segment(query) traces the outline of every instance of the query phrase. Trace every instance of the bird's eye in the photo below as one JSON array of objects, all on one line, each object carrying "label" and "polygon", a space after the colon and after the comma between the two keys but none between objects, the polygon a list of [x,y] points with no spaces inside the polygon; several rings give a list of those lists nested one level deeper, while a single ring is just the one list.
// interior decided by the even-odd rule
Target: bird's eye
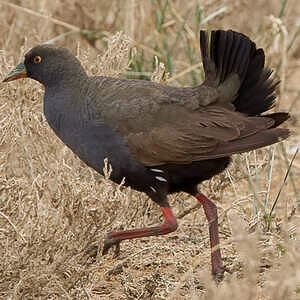
[{"label": "bird's eye", "polygon": [[35,64],[39,64],[42,60],[43,59],[39,56],[35,56],[33,60],[33,61]]}]

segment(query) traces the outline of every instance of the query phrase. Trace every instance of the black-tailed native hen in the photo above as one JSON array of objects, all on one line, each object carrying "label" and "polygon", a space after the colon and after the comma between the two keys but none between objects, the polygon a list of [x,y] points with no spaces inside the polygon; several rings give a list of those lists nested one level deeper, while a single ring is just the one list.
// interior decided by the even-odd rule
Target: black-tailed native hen
[{"label": "black-tailed native hen", "polygon": [[44,102],[44,113],[49,124],[56,134],[82,161],[103,175],[104,159],[107,158],[112,166],[111,180],[119,184],[125,177],[125,184],[148,195],[153,201],[159,205],[165,221],[159,226],[108,233],[105,238],[103,250],[104,255],[114,245],[118,251],[121,240],[171,233],[177,229],[177,221],[168,203],[167,194],[183,191],[195,197],[202,204],[209,226],[212,270],[213,276],[222,277],[224,272],[219,245],[218,222],[216,205],[198,190],[198,184],[223,171],[230,164],[230,156],[235,153],[241,153],[276,143],[288,137],[290,130],[277,127],[290,116],[284,112],[262,114],[273,107],[275,100],[275,89],[277,85],[270,77],[272,72],[264,66],[265,62],[264,50],[260,49],[245,35],[232,31],[215,30],[209,34],[204,31],[200,31],[200,43],[205,79],[201,85],[193,87],[177,87],[140,80],[117,79],[101,76],[89,77],[76,57],[67,49],[50,45],[36,46],[25,55],[25,59],[8,74],[4,81],[10,81],[27,76],[38,81],[45,87]]}]

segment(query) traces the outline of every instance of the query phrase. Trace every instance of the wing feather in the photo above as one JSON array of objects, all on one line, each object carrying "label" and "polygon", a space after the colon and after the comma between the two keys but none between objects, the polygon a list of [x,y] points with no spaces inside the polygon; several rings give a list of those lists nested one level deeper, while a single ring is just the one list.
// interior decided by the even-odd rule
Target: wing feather
[{"label": "wing feather", "polygon": [[[222,107],[210,106],[199,112],[185,112],[175,118],[164,118],[166,122],[158,126],[146,131],[137,132],[128,134],[127,139],[130,151],[139,161],[148,166],[154,166],[172,163],[181,164],[185,164],[206,159],[212,159],[218,157],[226,156],[234,153],[234,147],[227,146],[232,143],[238,149],[247,147],[247,137],[255,135],[264,130],[271,127],[274,123],[273,119],[261,117],[247,117],[237,112],[230,111]],[[241,147],[232,142],[241,140],[243,144]],[[161,115],[157,117],[161,119]]]}]

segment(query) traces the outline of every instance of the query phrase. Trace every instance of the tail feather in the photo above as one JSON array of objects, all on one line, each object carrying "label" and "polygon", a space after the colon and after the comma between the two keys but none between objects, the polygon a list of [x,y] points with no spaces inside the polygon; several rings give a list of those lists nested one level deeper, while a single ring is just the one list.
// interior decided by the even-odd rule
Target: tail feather
[{"label": "tail feather", "polygon": [[222,71],[220,77],[220,81],[224,81],[226,76],[226,70],[228,73],[230,65],[230,60],[232,48],[235,44],[235,41],[234,36],[232,32],[228,32],[227,36],[226,34],[225,37],[226,41],[223,42],[227,44],[227,47],[225,47],[224,57],[222,63]]},{"label": "tail feather", "polygon": [[[276,143],[287,138],[290,134],[290,130],[277,127],[289,118],[289,114],[284,112],[262,114],[274,106],[276,98],[275,93],[276,88],[279,82],[271,79],[272,71],[265,67],[265,55],[263,49],[257,49],[255,43],[251,41],[248,37],[240,33],[229,30],[229,31],[218,30],[211,32],[209,46],[207,32],[201,31],[200,35],[200,44],[205,74],[205,80],[204,85],[218,90],[219,96],[216,101],[221,105],[228,103],[232,103],[235,110],[246,115],[255,117],[257,128],[262,120],[262,127],[254,133],[249,130],[244,136],[224,143],[214,151],[213,156],[215,158],[236,153],[240,153],[255,149]],[[232,106],[225,106],[231,109]]]},{"label": "tail feather", "polygon": [[[270,78],[272,71],[264,67],[265,61],[265,57],[263,49],[257,49],[255,43],[251,41],[248,37],[243,34],[230,30],[228,31],[219,30],[211,32],[210,39],[210,47],[208,51],[208,34],[204,31],[200,31],[200,43],[206,82],[210,86],[219,88],[221,91],[229,86],[232,87],[228,98],[228,89],[224,94],[224,98],[229,99],[234,105],[237,111],[244,113],[250,116],[258,115],[272,108],[274,105],[276,97],[274,93],[278,83],[274,81]],[[237,74],[239,79],[239,83],[234,82],[230,83],[233,74]]]},{"label": "tail feather", "polygon": [[247,80],[243,83],[243,87],[247,89],[253,86],[258,81],[256,80],[260,77],[262,70],[263,72],[265,62],[265,58],[264,51],[261,49],[256,50],[254,45],[254,52],[252,55],[251,63],[247,71]]},{"label": "tail feather", "polygon": [[238,96],[233,103],[238,111],[244,113],[248,114],[250,116],[258,115],[274,107],[276,98],[275,92],[277,85],[278,87],[279,82],[275,82],[270,78],[272,71],[268,69],[262,69],[258,77],[249,77],[249,81],[247,75],[245,80],[241,86]]},{"label": "tail feather", "polygon": [[230,50],[229,48],[229,53],[230,55],[228,59],[227,70],[227,74],[224,72],[223,71],[222,82],[223,82],[228,74],[230,74],[233,72],[235,64],[237,53],[238,53],[241,42],[240,36],[235,34],[231,31],[228,32],[228,34],[233,37],[231,38],[233,42],[232,43]]}]

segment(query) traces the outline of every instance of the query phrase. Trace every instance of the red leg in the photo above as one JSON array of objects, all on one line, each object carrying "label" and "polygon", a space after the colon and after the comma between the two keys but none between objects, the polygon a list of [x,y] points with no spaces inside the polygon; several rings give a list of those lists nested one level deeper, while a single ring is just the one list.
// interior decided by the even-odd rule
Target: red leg
[{"label": "red leg", "polygon": [[162,235],[167,234],[176,230],[178,226],[176,218],[173,213],[170,207],[160,207],[164,218],[164,222],[160,226],[148,227],[139,229],[127,230],[125,231],[111,232],[107,234],[105,239],[102,253],[104,256],[113,245],[117,246],[116,247],[115,254],[117,256],[119,253],[120,247],[119,245],[122,240],[138,238],[152,236]]},{"label": "red leg", "polygon": [[202,204],[208,222],[209,228],[210,241],[211,251],[211,255],[212,273],[214,277],[223,277],[224,271],[221,255],[219,243],[218,219],[217,212],[217,208],[215,204],[204,195],[202,193],[198,192],[196,195],[197,200]]}]

